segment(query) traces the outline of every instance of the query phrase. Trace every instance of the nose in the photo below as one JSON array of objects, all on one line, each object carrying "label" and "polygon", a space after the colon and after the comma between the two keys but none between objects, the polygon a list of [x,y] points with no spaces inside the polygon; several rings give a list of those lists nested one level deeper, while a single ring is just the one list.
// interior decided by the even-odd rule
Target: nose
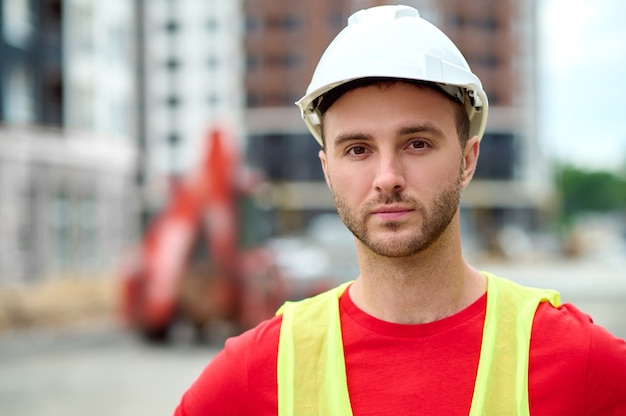
[{"label": "nose", "polygon": [[377,192],[385,193],[388,192],[398,192],[403,190],[406,185],[406,180],[404,174],[404,170],[401,161],[397,155],[380,155],[380,157],[376,174],[373,185]]}]

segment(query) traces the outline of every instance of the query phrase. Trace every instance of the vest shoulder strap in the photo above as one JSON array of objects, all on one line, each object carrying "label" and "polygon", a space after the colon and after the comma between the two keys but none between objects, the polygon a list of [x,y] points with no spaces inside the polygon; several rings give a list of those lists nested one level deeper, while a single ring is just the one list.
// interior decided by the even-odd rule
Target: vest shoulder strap
[{"label": "vest shoulder strap", "polygon": [[299,302],[287,302],[276,312],[283,315],[280,332],[277,369],[278,387],[278,416],[322,415],[352,416],[347,381],[339,314],[338,299],[351,282],[347,282],[337,287]]},{"label": "vest shoulder strap", "polygon": [[557,291],[525,287],[506,279],[501,278],[489,273],[483,272],[487,279],[487,304],[479,362],[471,407],[470,416],[501,415],[529,415],[528,392],[528,367],[531,331],[535,313],[539,303],[547,301],[557,308],[560,304],[560,296]]}]

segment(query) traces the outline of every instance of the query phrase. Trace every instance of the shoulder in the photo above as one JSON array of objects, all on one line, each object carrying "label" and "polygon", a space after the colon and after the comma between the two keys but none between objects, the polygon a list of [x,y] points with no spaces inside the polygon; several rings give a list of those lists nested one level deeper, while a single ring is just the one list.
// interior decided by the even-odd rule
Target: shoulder
[{"label": "shoulder", "polygon": [[225,344],[225,349],[231,349],[236,350],[248,347],[251,343],[257,346],[264,346],[268,344],[277,343],[281,325],[282,317],[278,315],[262,322],[255,327],[244,332],[242,334],[228,339]]},{"label": "shoulder", "polygon": [[211,364],[215,363],[224,366],[225,371],[231,371],[235,367],[240,367],[241,373],[237,376],[241,377],[244,373],[248,377],[257,377],[260,370],[264,375],[268,370],[275,371],[276,365],[280,329],[282,318],[281,316],[277,316],[263,322],[238,336],[230,338],[226,341],[224,348],[215,358]]},{"label": "shoulder", "polygon": [[591,360],[596,360],[601,357],[617,357],[626,365],[624,358],[626,353],[626,341],[611,334],[604,328],[594,323],[591,317],[572,304],[566,303],[557,308],[553,307],[545,301],[539,305],[534,321],[531,341],[533,346],[539,348],[542,344],[546,348],[551,348],[584,354]]},{"label": "shoulder", "polygon": [[247,406],[252,403],[261,415],[266,413],[259,411],[264,408],[270,409],[269,415],[275,407],[276,375],[276,366],[281,317],[279,316],[265,321],[238,336],[230,338],[226,341],[224,347],[208,364],[200,375],[184,395],[179,406],[179,415],[224,414],[249,414]]},{"label": "shoulder", "polygon": [[626,341],[616,337],[600,326],[595,324],[591,318],[572,304],[564,304],[556,308],[546,302],[540,304],[535,316],[531,338],[529,377],[536,381],[535,385],[540,385],[545,393],[551,390],[553,395],[565,394],[580,401],[580,405],[588,409],[598,405],[614,406],[611,409],[604,408],[590,414],[614,414],[615,406],[626,413]]},{"label": "shoulder", "polygon": [[577,337],[585,334],[587,338],[592,327],[593,322],[589,315],[586,314],[570,303],[565,303],[558,307],[554,307],[547,302],[542,302],[537,309],[533,326],[533,336],[537,336],[548,335],[554,331],[561,332],[568,332],[573,331]]},{"label": "shoulder", "polygon": [[532,336],[537,342],[541,341],[564,346],[575,346],[579,349],[593,354],[597,352],[608,353],[625,353],[626,341],[611,334],[604,328],[594,323],[592,318],[572,304],[566,303],[558,307],[553,307],[548,302],[544,302],[539,305],[534,319]]},{"label": "shoulder", "polygon": [[[244,388],[249,394],[253,394],[255,390],[261,384],[265,385],[276,378],[276,370],[278,346],[282,316],[276,316],[261,323],[252,329],[247,331],[240,335],[227,340],[223,350],[215,359],[216,363],[222,366],[226,372],[232,373],[234,368],[239,368],[240,374],[233,376],[242,378],[241,382],[245,384]],[[256,380],[262,380],[262,383],[256,383]]]}]

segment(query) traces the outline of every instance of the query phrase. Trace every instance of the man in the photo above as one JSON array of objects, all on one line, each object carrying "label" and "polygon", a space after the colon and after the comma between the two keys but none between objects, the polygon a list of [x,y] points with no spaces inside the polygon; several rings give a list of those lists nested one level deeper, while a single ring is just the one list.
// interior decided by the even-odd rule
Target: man
[{"label": "man", "polygon": [[474,174],[486,121],[487,98],[479,82],[452,41],[406,6],[381,6],[356,13],[323,55],[306,95],[298,102],[306,123],[322,147],[319,155],[326,180],[333,194],[339,214],[354,235],[361,273],[355,281],[310,299],[286,304],[276,317],[229,341],[180,401],[176,415],[529,415],[626,415],[626,343],[608,333],[571,305],[560,305],[556,291],[529,289],[473,268],[461,256],[459,197]]}]

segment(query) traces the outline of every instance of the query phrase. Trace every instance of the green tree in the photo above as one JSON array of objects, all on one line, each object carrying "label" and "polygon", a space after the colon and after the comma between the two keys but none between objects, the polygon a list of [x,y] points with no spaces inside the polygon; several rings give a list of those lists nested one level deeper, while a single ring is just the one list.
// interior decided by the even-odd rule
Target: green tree
[{"label": "green tree", "polygon": [[559,190],[561,206],[561,220],[567,224],[577,215],[585,213],[597,213],[620,212],[626,213],[626,177],[614,173],[603,171],[590,171],[568,165],[564,165],[557,170],[557,185]]}]

